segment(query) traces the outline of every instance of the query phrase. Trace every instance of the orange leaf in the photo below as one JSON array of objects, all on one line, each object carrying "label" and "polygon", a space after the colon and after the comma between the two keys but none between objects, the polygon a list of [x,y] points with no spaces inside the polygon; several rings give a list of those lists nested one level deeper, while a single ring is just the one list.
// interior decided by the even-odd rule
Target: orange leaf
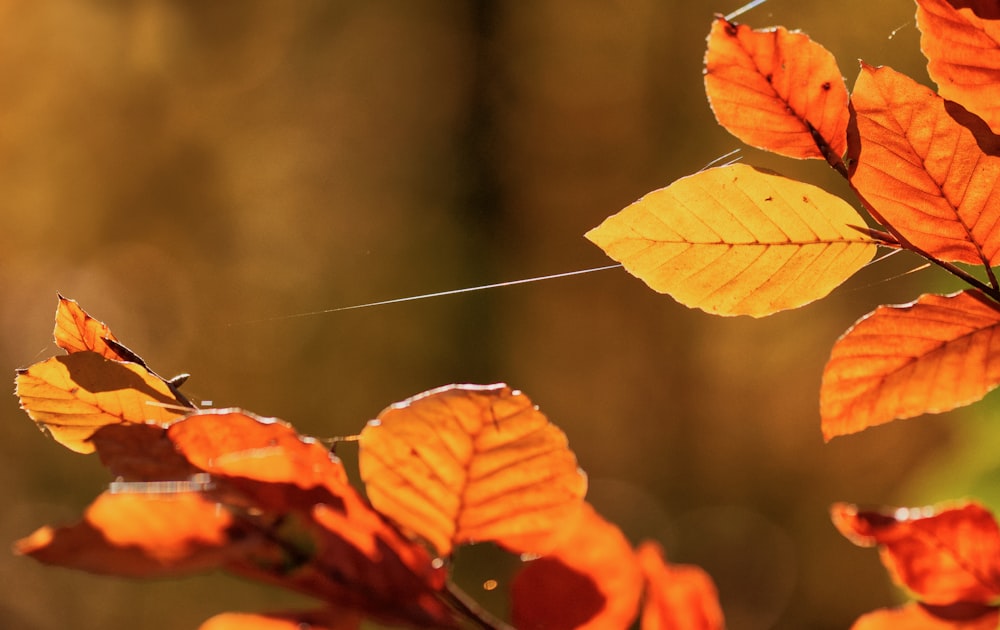
[{"label": "orange leaf", "polygon": [[928,59],[928,74],[938,85],[938,92],[942,97],[958,102],[988,122],[994,130],[1000,130],[1000,37],[1000,10],[995,0],[917,0],[917,21],[921,36],[921,50]]},{"label": "orange leaf", "polygon": [[169,481],[186,479],[202,471],[191,465],[176,449],[173,443],[168,438],[164,427],[154,424],[111,424],[98,428],[88,440],[94,446],[102,463],[113,476],[127,482],[152,481]]},{"label": "orange leaf", "polygon": [[[434,565],[424,547],[407,540],[367,504],[349,484],[341,462],[318,441],[298,435],[290,425],[279,420],[259,417],[237,410],[194,413],[170,426],[166,434],[193,465],[211,474],[215,487],[211,496],[246,513],[245,522],[263,532],[286,552],[278,563],[253,561],[227,565],[230,570],[245,576],[275,583],[319,598],[367,612],[391,622],[409,622],[444,628],[453,627],[452,614],[437,597],[445,578],[444,569]],[[287,569],[289,563],[297,567],[293,573]]]},{"label": "orange leaf", "polygon": [[851,183],[860,195],[871,205],[881,221],[888,223],[910,242],[932,256],[947,261],[994,265],[1000,262],[1000,157],[984,153],[979,142],[996,148],[996,139],[979,139],[968,126],[957,121],[944,101],[930,90],[888,67],[876,68],[863,64],[852,98],[857,120],[858,145],[851,148],[857,159],[851,175]]},{"label": "orange leaf", "polygon": [[201,493],[143,494],[139,493],[115,494],[106,492],[98,497],[86,511],[84,520],[74,526],[55,528],[43,527],[15,544],[15,552],[31,556],[40,562],[97,573],[136,577],[151,577],[203,571],[221,567],[227,560],[241,536],[231,515]]},{"label": "orange leaf", "polygon": [[759,317],[801,306],[827,295],[871,259],[876,249],[871,239],[848,227],[863,224],[862,218],[843,200],[815,187],[741,164],[705,170],[648,194],[587,233],[586,237],[658,292],[669,294],[682,304],[720,315],[748,315]]},{"label": "orange leaf", "polygon": [[617,527],[603,519],[589,504],[585,504],[581,514],[557,548],[550,554],[529,562],[515,576],[511,584],[512,621],[517,628],[536,628],[549,630],[627,628],[637,615],[643,577],[637,560],[628,541]]},{"label": "orange leaf", "polygon": [[387,408],[361,432],[359,466],[369,497],[377,510],[431,543],[440,555],[448,555],[455,544],[492,540],[514,551],[544,552],[553,533],[577,515],[586,489],[586,477],[579,469],[564,433],[545,418],[525,395],[501,384],[487,386],[453,385],[426,392]]},{"label": "orange leaf", "polygon": [[176,408],[182,405],[165,382],[140,365],[109,360],[95,352],[81,351],[70,355],[54,357],[17,372],[16,390],[21,406],[43,431],[47,431],[56,441],[77,452],[90,454],[95,448],[86,440],[100,427],[108,424],[153,422],[166,425],[182,415]]},{"label": "orange leaf", "polygon": [[794,158],[822,158],[835,165],[840,163],[847,146],[846,134],[849,118],[847,87],[834,58],[827,50],[801,33],[792,33],[781,27],[764,30],[751,30],[748,26],[730,23],[720,17],[712,24],[705,61],[705,85],[708,98],[719,124],[747,144]]},{"label": "orange leaf", "polygon": [[927,606],[917,602],[913,602],[897,609],[881,609],[862,616],[851,626],[851,630],[996,630],[1000,621],[1000,617],[996,608],[982,605],[967,607],[963,606],[958,610]]},{"label": "orange leaf", "polygon": [[949,508],[898,509],[891,512],[859,511],[855,505],[835,504],[831,509],[832,520],[842,534],[856,544],[862,546],[879,545],[883,562],[895,580],[915,593],[927,604],[948,605],[961,602],[987,604],[1000,596],[1000,530],[992,514],[977,504],[971,503]]},{"label": "orange leaf", "polygon": [[361,626],[361,617],[355,612],[337,609],[323,609],[323,610],[304,612],[258,614],[229,612],[214,616],[199,626],[198,630],[358,630]]},{"label": "orange leaf", "polygon": [[718,601],[718,593],[712,580],[701,568],[690,565],[669,565],[665,563],[661,547],[656,543],[646,540],[636,550],[636,555],[646,582],[645,597],[641,620],[642,630],[722,630],[725,626],[723,614]]},{"label": "orange leaf", "polygon": [[93,318],[80,307],[77,302],[59,295],[54,333],[55,343],[69,353],[85,351],[93,351],[108,359],[117,360],[130,360],[130,358],[123,356],[113,347],[104,340],[118,341],[107,325]]},{"label": "orange leaf", "polygon": [[899,306],[882,306],[861,319],[836,342],[824,371],[820,395],[822,428],[825,439],[856,432],[897,419],[913,417],[925,413],[939,413],[977,401],[1000,383],[1000,308],[977,290],[969,290],[945,296],[924,294],[915,302]]}]

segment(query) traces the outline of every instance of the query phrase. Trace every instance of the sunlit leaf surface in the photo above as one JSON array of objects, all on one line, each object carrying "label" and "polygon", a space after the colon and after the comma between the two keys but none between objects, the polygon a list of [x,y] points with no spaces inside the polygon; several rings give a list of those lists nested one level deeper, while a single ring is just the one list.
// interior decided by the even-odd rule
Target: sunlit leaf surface
[{"label": "sunlit leaf surface", "polygon": [[569,526],[565,537],[553,553],[531,561],[515,575],[511,588],[512,620],[517,628],[584,629],[627,628],[637,616],[642,584],[642,574],[630,544],[618,528],[604,520],[589,504],[585,504],[581,516],[574,526]]},{"label": "sunlit leaf surface", "polygon": [[167,424],[182,415],[181,403],[162,379],[150,374],[147,369],[134,363],[112,361],[92,351],[80,351],[69,355],[54,357],[17,372],[16,391],[21,406],[36,423],[64,446],[80,453],[92,453],[95,447],[86,440],[100,427],[108,424],[153,422]]},{"label": "sunlit leaf surface", "polygon": [[1000,159],[997,155],[998,140],[990,135],[984,136],[985,125],[954,106],[950,106],[932,91],[890,68],[863,65],[851,100],[857,115],[857,145],[852,144],[852,155],[856,159],[850,181],[857,191],[871,206],[881,220],[889,224],[911,243],[940,260],[993,265],[1000,263]]},{"label": "sunlit leaf surface", "polygon": [[54,337],[57,345],[70,353],[85,351],[93,351],[111,360],[129,360],[129,357],[123,356],[105,340],[118,341],[107,325],[93,318],[82,309],[76,301],[64,297],[60,295],[58,299]]},{"label": "sunlit leaf surface", "polygon": [[1000,383],[1000,308],[975,289],[950,295],[924,295],[915,302],[900,306],[882,306],[860,320],[836,342],[823,374],[820,397],[822,429],[825,439],[856,432],[897,419],[945,411],[977,401]]},{"label": "sunlit leaf surface", "polygon": [[662,549],[657,543],[647,541],[637,546],[636,555],[646,583],[641,622],[641,630],[722,630],[725,626],[723,612],[719,604],[717,590],[711,578],[701,568],[690,565],[672,565],[665,562]]},{"label": "sunlit leaf surface", "polygon": [[892,511],[865,511],[848,504],[835,504],[831,510],[832,519],[839,531],[854,543],[863,546],[879,545],[883,562],[896,581],[918,595],[923,602],[934,605],[948,605],[961,602],[988,604],[1000,597],[1000,530],[992,514],[977,504],[971,503],[955,507],[900,509]]},{"label": "sunlit leaf surface", "polygon": [[827,50],[804,34],[790,32],[782,27],[764,30],[756,30],[718,18],[712,24],[705,61],[705,83],[708,99],[719,123],[731,133],[750,145],[795,158],[822,158],[834,163],[839,162],[846,149],[846,132],[849,120],[848,95],[844,80],[834,58]]},{"label": "sunlit leaf surface", "polygon": [[917,0],[917,22],[921,35],[921,49],[928,60],[928,73],[938,86],[938,92],[942,97],[958,102],[987,121],[994,131],[1000,131],[1000,5],[994,0]]},{"label": "sunlit leaf surface", "polygon": [[648,194],[589,232],[585,236],[656,291],[669,294],[682,304],[720,315],[749,315],[758,317],[801,306],[827,295],[873,257],[876,245],[848,226],[865,224],[851,205],[819,188],[741,164],[705,170]]},{"label": "sunlit leaf surface", "polygon": [[323,610],[294,613],[266,614],[238,613],[232,612],[218,615],[206,620],[197,630],[358,630],[361,626],[361,616],[354,612],[347,610]]},{"label": "sunlit leaf surface", "polygon": [[586,476],[580,471],[563,432],[538,411],[527,396],[504,385],[453,385],[424,393],[387,408],[361,432],[360,470],[375,509],[431,543],[441,556],[449,554],[454,544],[493,541],[515,551],[545,552],[553,533],[577,517],[587,486]]},{"label": "sunlit leaf surface", "polygon": [[878,610],[862,616],[851,626],[851,630],[996,630],[1000,622],[1000,617],[995,607],[980,605],[959,605],[947,607],[938,607],[926,606],[916,601],[899,608]]}]

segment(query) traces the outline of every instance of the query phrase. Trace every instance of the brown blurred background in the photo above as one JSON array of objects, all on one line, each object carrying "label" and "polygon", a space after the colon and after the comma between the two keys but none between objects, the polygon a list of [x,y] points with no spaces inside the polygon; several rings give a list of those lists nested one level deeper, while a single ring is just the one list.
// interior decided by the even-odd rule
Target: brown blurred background
[{"label": "brown blurred background", "polygon": [[[0,364],[12,370],[48,357],[56,290],[76,299],[163,374],[191,371],[188,395],[287,419],[304,432],[324,436],[355,433],[385,405],[446,382],[506,382],[525,391],[565,431],[591,481],[591,500],[633,540],[657,538],[674,561],[702,564],[718,582],[731,629],[846,627],[857,615],[897,599],[873,551],[853,548],[832,529],[826,511],[832,501],[917,504],[961,495],[989,482],[990,458],[966,444],[996,444],[987,402],[968,415],[909,420],[823,445],[817,412],[819,378],[831,344],[849,324],[880,302],[907,302],[923,290],[955,287],[933,271],[878,283],[918,264],[901,256],[866,269],[823,303],[763,320],[715,318],[656,294],[621,270],[430,300],[309,317],[261,321],[271,317],[592,267],[610,262],[581,235],[624,205],[742,145],[715,124],[701,86],[703,47],[713,13],[734,11],[740,2],[624,1],[188,1],[6,0],[0,4],[0,323]],[[0,627],[18,629],[194,628],[214,612],[296,607],[309,601],[219,575],[144,583],[78,574],[0,553]],[[9,397],[0,449],[3,502],[0,539],[9,543],[44,523],[72,521],[109,480],[93,457],[76,456],[44,438]],[[833,51],[852,86],[858,58],[895,67],[927,82],[910,0],[844,0],[836,4],[773,0],[740,19],[756,27],[779,24],[802,29]],[[486,548],[461,552],[457,577],[469,592],[501,613],[503,591],[481,592],[487,577],[506,584],[513,563]],[[822,162],[797,163],[744,148],[743,159],[845,193],[846,188]]]}]

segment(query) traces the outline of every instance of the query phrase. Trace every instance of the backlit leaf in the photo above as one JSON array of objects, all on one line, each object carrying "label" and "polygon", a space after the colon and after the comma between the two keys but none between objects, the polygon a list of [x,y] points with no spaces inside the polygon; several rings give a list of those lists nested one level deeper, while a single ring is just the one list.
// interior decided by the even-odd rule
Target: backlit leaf
[{"label": "backlit leaf", "polygon": [[662,549],[657,543],[647,541],[637,546],[636,555],[646,583],[641,622],[642,630],[722,630],[725,626],[722,610],[718,601],[718,592],[711,578],[701,568],[691,565],[670,565],[665,562]]},{"label": "backlit leaf", "polygon": [[130,360],[130,358],[122,355],[112,346],[108,344],[106,340],[117,341],[107,325],[93,318],[82,309],[77,302],[59,295],[54,333],[55,343],[69,353],[85,351],[92,351],[112,360]]},{"label": "backlit leaf", "polygon": [[204,571],[221,567],[233,553],[229,547],[242,538],[231,515],[201,493],[144,494],[140,493],[114,494],[106,492],[98,497],[86,511],[84,520],[75,525],[57,528],[43,527],[15,544],[15,551],[45,563],[97,573],[136,577],[150,577]]},{"label": "backlit leaf", "polygon": [[649,194],[588,232],[585,236],[656,291],[669,294],[680,303],[720,315],[748,315],[759,317],[802,306],[827,295],[873,257],[876,248],[871,239],[848,227],[864,221],[848,203],[818,188],[741,164],[704,170]]},{"label": "backlit leaf", "polygon": [[643,578],[637,560],[628,541],[617,527],[603,519],[589,504],[584,504],[581,516],[552,553],[527,563],[514,577],[511,587],[512,621],[517,628],[544,628],[549,630],[627,628],[637,616]]},{"label": "backlit leaf", "polygon": [[492,541],[514,551],[544,553],[553,534],[576,518],[586,490],[586,480],[562,431],[547,420],[524,394],[500,384],[487,386],[454,385],[427,392],[388,407],[361,432],[359,468],[370,499],[377,510],[431,543],[440,555],[448,555],[456,544]]},{"label": "backlit leaf", "polygon": [[959,605],[948,607],[939,607],[927,606],[918,602],[912,602],[902,607],[893,609],[881,609],[862,616],[851,626],[851,630],[996,630],[1000,622],[997,608],[983,605]]},{"label": "backlit leaf", "polygon": [[361,626],[361,617],[357,613],[347,610],[325,609],[324,610],[294,613],[279,613],[259,614],[230,612],[214,616],[199,626],[198,630],[358,630]]},{"label": "backlit leaf", "polygon": [[887,512],[859,510],[855,505],[835,504],[831,510],[832,520],[840,532],[859,546],[879,546],[883,563],[897,582],[917,594],[924,603],[935,605],[948,605],[960,602],[988,604],[1000,596],[1000,530],[992,514],[977,504],[971,503],[960,506],[942,508],[902,509]]},{"label": "backlit leaf", "polygon": [[839,164],[847,146],[846,134],[849,118],[847,87],[834,58],[827,50],[801,33],[792,33],[781,27],[764,30],[753,30],[746,26],[730,23],[720,16],[712,24],[705,61],[705,86],[709,101],[719,123],[731,133],[750,145],[791,157],[827,159],[831,164]]},{"label": "backlit leaf", "polygon": [[822,430],[826,440],[898,419],[946,411],[977,401],[1000,383],[1000,308],[976,289],[948,295],[923,295],[915,302],[898,306],[881,306],[861,319],[836,342],[823,374],[820,396]]},{"label": "backlit leaf", "polygon": [[958,102],[988,122],[993,129],[1000,131],[1000,7],[995,0],[917,0],[917,22],[921,35],[921,49],[928,60],[928,73],[938,86],[938,92],[942,97]]},{"label": "backlit leaf", "polygon": [[928,89],[890,68],[863,65],[852,96],[857,121],[858,145],[851,148],[856,160],[850,181],[859,194],[872,206],[880,221],[890,223],[906,240],[940,260],[993,265],[1000,263],[1000,157],[985,153],[981,144],[995,151],[996,139],[978,139],[970,128],[974,123],[960,124],[955,115],[968,117]]},{"label": "backlit leaf", "polygon": [[94,448],[87,440],[100,427],[108,424],[153,422],[166,425],[183,414],[176,408],[182,405],[165,382],[138,364],[108,360],[96,352],[80,351],[69,355],[54,357],[17,372],[16,390],[21,406],[40,427],[51,434],[54,439],[72,450],[83,453],[93,452]]}]

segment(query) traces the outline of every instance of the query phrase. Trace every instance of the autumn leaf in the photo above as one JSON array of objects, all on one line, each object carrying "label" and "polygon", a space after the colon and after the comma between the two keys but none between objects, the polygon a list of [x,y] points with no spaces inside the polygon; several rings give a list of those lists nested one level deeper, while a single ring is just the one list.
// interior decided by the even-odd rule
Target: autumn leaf
[{"label": "autumn leaf", "polygon": [[670,294],[680,303],[720,315],[748,315],[759,317],[802,306],[827,295],[873,257],[876,247],[870,239],[848,226],[864,224],[862,218],[846,202],[816,187],[741,164],[705,170],[648,194],[587,233],[586,237],[658,292]]},{"label": "autumn leaf", "polygon": [[924,295],[912,303],[896,306],[882,306],[861,319],[835,343],[823,374],[820,397],[822,431],[825,439],[856,432],[897,419],[946,411],[977,401],[1000,383],[1000,308],[976,289],[948,295]]},{"label": "autumn leaf", "polygon": [[108,359],[126,361],[132,360],[118,351],[115,346],[109,345],[108,341],[117,342],[117,338],[113,334],[107,325],[93,318],[82,309],[77,302],[59,295],[58,300],[54,336],[56,345],[70,353],[86,351],[93,351]]},{"label": "autumn leaf", "polygon": [[641,630],[722,630],[725,626],[723,614],[718,601],[718,592],[711,578],[701,568],[690,565],[670,565],[665,562],[662,549],[657,543],[647,541],[637,546],[636,555],[646,583],[641,622]]},{"label": "autumn leaf", "polygon": [[200,625],[198,630],[358,630],[361,626],[361,616],[355,612],[347,610],[330,608],[316,611],[260,614],[228,612],[214,616]]},{"label": "autumn leaf", "polygon": [[168,424],[183,414],[179,409],[182,405],[165,382],[138,364],[110,360],[93,351],[81,351],[68,355],[55,357],[17,371],[16,390],[21,406],[43,431],[48,432],[56,441],[77,452],[90,453],[95,449],[88,439],[99,427],[110,424],[150,422]]},{"label": "autumn leaf", "polygon": [[219,509],[215,502],[199,492],[161,494],[133,493],[116,494],[105,492],[96,499],[87,510],[83,521],[75,525],[57,528],[43,527],[15,544],[15,552],[32,557],[41,562],[96,573],[135,577],[175,575],[205,571],[223,566],[232,555],[234,548],[244,545],[245,534],[227,511]]},{"label": "autumn leaf", "polygon": [[1000,615],[995,607],[982,605],[939,607],[930,606],[917,602],[912,602],[899,608],[878,610],[862,616],[851,626],[851,630],[996,630],[1000,621]]},{"label": "autumn leaf", "polygon": [[852,185],[871,207],[878,219],[925,253],[940,260],[990,266],[1000,263],[1000,157],[985,153],[980,144],[988,144],[992,152],[996,146],[996,139],[978,139],[969,126],[956,120],[944,100],[925,87],[888,67],[877,68],[863,64],[852,98],[857,124],[857,145],[852,134],[852,154],[855,158],[850,179]]},{"label": "autumn leaf", "polygon": [[827,50],[801,33],[792,33],[781,27],[764,30],[753,30],[746,26],[731,23],[720,17],[712,23],[705,60],[705,87],[710,104],[720,125],[747,144],[794,158],[821,158],[840,169],[847,146],[846,134],[849,118],[847,87],[834,58]]},{"label": "autumn leaf", "polygon": [[879,546],[883,563],[897,582],[915,593],[925,604],[946,606],[960,602],[988,604],[1000,596],[1000,530],[992,514],[975,503],[943,508],[899,509],[892,511],[863,511],[852,505],[838,503],[831,508],[832,519],[839,532],[859,546]]},{"label": "autumn leaf", "polygon": [[486,386],[454,385],[429,391],[389,407],[363,429],[360,439],[359,468],[371,502],[377,510],[432,544],[441,556],[448,555],[456,544],[491,541],[517,552],[544,553],[552,542],[553,533],[567,526],[577,515],[587,486],[563,432],[547,420],[524,394],[500,384]]},{"label": "autumn leaf", "polygon": [[917,0],[917,24],[921,33],[921,49],[928,60],[928,73],[938,86],[938,93],[944,98],[958,102],[988,122],[994,130],[1000,131],[1000,39],[1000,9],[994,0]]},{"label": "autumn leaf", "polygon": [[511,587],[512,621],[517,628],[543,628],[549,630],[627,628],[637,616],[642,583],[642,574],[630,544],[618,528],[605,520],[588,504],[584,504],[581,515],[569,529],[559,546],[552,553],[528,562],[514,577]]},{"label": "autumn leaf", "polygon": [[111,424],[99,427],[87,441],[94,447],[102,463],[115,478],[127,482],[173,481],[187,479],[202,472],[178,452],[174,444],[167,436],[166,428],[157,424]]}]

